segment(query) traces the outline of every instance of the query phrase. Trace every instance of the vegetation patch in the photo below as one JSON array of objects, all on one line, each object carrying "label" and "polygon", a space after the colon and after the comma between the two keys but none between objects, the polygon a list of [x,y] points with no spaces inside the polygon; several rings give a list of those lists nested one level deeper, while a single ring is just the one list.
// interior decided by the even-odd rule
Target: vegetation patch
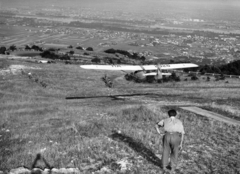
[{"label": "vegetation patch", "polygon": [[[15,151],[20,152],[23,150],[26,143],[26,141],[25,139],[21,139],[16,137],[15,138],[13,134],[7,127],[6,129],[4,125],[0,125],[0,145],[1,149],[0,156],[0,169],[4,171],[4,170],[8,169],[9,163],[9,157],[10,159],[13,155],[14,157],[14,152]],[[13,148],[15,150],[13,152]]]},{"label": "vegetation patch", "polygon": [[76,130],[81,136],[88,137],[90,138],[100,136],[98,135],[103,134],[105,128],[103,124],[102,123],[94,122],[86,122],[85,121],[78,123],[76,126]]},{"label": "vegetation patch", "polygon": [[1,57],[0,62],[0,69],[4,69],[8,68],[10,64],[7,59],[2,59]]},{"label": "vegetation patch", "polygon": [[122,110],[122,119],[126,120],[127,121],[139,122],[143,122],[147,121],[145,122],[154,121],[152,120],[156,119],[157,116],[158,115],[152,112],[147,108],[145,106],[141,106],[137,108],[131,108]]}]

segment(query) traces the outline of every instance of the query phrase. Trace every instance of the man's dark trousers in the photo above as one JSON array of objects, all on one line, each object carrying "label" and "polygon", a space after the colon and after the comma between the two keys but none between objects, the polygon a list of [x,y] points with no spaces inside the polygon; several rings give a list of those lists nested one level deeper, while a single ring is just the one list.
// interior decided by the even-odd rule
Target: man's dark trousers
[{"label": "man's dark trousers", "polygon": [[163,149],[162,162],[163,168],[167,168],[165,167],[168,166],[169,162],[169,154],[170,156],[170,162],[172,169],[175,169],[177,165],[178,155],[179,151],[179,147],[181,140],[180,134],[176,132],[177,133],[172,133],[166,132],[164,136],[163,137]]}]

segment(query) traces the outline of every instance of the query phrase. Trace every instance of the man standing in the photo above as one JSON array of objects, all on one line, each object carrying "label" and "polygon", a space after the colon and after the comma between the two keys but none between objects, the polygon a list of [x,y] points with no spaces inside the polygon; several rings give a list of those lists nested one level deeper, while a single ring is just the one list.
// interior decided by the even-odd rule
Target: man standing
[{"label": "man standing", "polygon": [[166,167],[168,166],[169,162],[169,156],[170,158],[170,165],[172,169],[173,173],[174,172],[177,166],[177,163],[179,150],[183,149],[182,148],[183,141],[185,132],[184,133],[184,128],[182,122],[178,119],[176,117],[177,113],[175,109],[174,111],[173,109],[168,111],[169,118],[162,120],[156,124],[156,129],[159,135],[160,134],[161,136],[161,133],[159,129],[159,127],[163,127],[165,132],[164,136],[163,137],[163,145],[162,162],[162,166],[164,171],[166,171]]}]

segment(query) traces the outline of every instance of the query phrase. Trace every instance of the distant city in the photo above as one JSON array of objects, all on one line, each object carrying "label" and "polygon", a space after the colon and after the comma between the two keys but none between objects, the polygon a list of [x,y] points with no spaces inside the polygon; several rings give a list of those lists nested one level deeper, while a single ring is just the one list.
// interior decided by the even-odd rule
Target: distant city
[{"label": "distant city", "polygon": [[[63,7],[58,4],[50,3],[46,6],[37,7],[24,5],[16,7],[12,6],[1,7],[0,11],[1,17],[0,28],[1,32],[0,37],[0,46],[9,46],[14,45],[21,50],[27,45],[37,45],[46,49],[52,47],[61,49],[61,53],[66,53],[69,46],[93,47],[95,51],[102,51],[111,48],[126,50],[146,57],[148,61],[170,62],[168,60],[187,61],[194,62],[200,64],[219,64],[228,63],[239,59],[240,51],[240,22],[238,18],[235,18],[237,11],[237,6],[230,11],[230,6],[223,9],[223,4],[214,8],[214,4],[208,7],[204,6],[206,9],[201,12],[196,9],[198,4],[188,3],[184,1],[179,8],[175,10],[171,9],[167,10],[160,6],[159,10],[155,7],[152,12],[148,13],[150,8],[154,3],[146,7],[146,11],[141,12],[134,10],[121,10],[121,4],[119,10],[104,8],[97,3],[95,7],[93,2],[79,8],[71,6],[67,6]],[[221,11],[224,15],[225,19],[220,16]],[[174,6],[168,4],[164,6]],[[89,5],[94,5],[90,9]],[[192,13],[195,9],[197,13]],[[144,9],[141,5],[140,9]]]}]

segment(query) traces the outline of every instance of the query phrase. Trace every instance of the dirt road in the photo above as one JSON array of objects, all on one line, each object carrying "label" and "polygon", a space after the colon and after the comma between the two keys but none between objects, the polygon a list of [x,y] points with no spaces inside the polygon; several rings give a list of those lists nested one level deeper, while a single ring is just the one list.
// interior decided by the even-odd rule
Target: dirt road
[{"label": "dirt road", "polygon": [[181,109],[189,111],[200,115],[215,119],[229,124],[240,125],[240,121],[238,121],[234,119],[229,118],[219,114],[209,111],[196,107],[180,107]]}]

